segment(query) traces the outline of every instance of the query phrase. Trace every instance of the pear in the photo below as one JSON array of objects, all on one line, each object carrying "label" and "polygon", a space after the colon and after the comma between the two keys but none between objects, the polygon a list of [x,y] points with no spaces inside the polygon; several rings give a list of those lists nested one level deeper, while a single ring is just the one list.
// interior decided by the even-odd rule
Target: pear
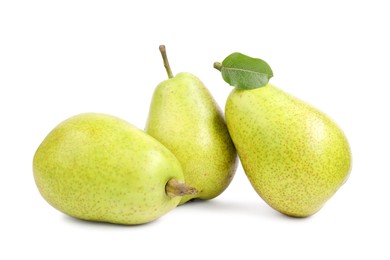
[{"label": "pear", "polygon": [[341,129],[326,115],[310,105],[269,84],[265,86],[249,90],[236,88],[231,92],[226,103],[225,112],[227,125],[231,136],[246,174],[257,193],[272,207],[280,212],[290,216],[299,217],[307,217],[318,211],[324,204],[340,187],[347,180],[351,166],[351,154],[348,142]]},{"label": "pear", "polygon": [[214,198],[222,193],[229,185],[234,175],[237,165],[237,154],[227,129],[221,110],[204,84],[195,76],[189,73],[179,73],[174,77],[171,71],[166,54],[165,46],[161,45],[160,49],[169,78],[158,85],[153,94],[145,130],[149,134],[158,140],[172,152],[180,162],[183,168],[186,184],[197,189],[198,193],[182,197],[180,205],[194,198],[206,200]]},{"label": "pear", "polygon": [[86,113],[72,117],[62,122],[50,132],[37,149],[33,161],[33,171],[36,184],[43,198],[55,208],[71,216],[85,220],[129,225],[146,223],[155,220],[177,206],[180,201],[182,195],[197,192],[183,183],[184,179],[183,173],[179,162],[172,153],[156,140],[127,122],[121,119],[105,114]]}]

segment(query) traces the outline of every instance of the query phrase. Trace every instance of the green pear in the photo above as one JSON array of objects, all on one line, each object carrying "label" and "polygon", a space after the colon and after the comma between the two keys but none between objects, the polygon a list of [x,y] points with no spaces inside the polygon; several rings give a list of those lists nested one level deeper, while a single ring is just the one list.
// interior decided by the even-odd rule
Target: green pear
[{"label": "green pear", "polygon": [[36,184],[43,198],[55,208],[71,216],[85,220],[123,224],[140,224],[152,221],[163,215],[178,205],[182,195],[196,191],[182,183],[184,179],[182,169],[179,162],[172,153],[156,140],[127,122],[113,116],[101,114],[88,113],[75,116],[66,120],[53,129],[43,141],[35,153],[33,161],[33,171]]},{"label": "green pear", "polygon": [[246,174],[257,193],[272,207],[280,212],[290,216],[299,217],[305,217],[313,214],[319,210],[347,179],[351,168],[351,154],[349,145],[345,136],[338,126],[327,116],[315,108],[271,85],[267,84],[266,86],[250,90],[235,88],[228,97],[225,109],[226,122],[231,136]]},{"label": "green pear", "polygon": [[168,62],[164,46],[159,46],[169,78],[158,85],[153,95],[150,107],[149,115],[146,125],[146,132],[164,144],[178,159],[182,166],[186,182],[190,186],[198,190],[198,194],[182,196],[181,204],[195,198],[206,200],[214,198],[223,192],[229,185],[234,175],[237,165],[237,156],[234,146],[230,137],[221,111],[217,104],[204,84],[195,76],[189,73],[180,73],[173,77]]}]

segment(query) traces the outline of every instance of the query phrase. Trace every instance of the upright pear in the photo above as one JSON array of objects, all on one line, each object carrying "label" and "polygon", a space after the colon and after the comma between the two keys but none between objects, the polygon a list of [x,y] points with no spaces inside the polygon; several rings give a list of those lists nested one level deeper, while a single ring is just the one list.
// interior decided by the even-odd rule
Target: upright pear
[{"label": "upright pear", "polygon": [[123,120],[109,115],[88,113],[72,117],[62,122],[49,133],[38,148],[33,158],[33,171],[36,184],[42,196],[55,208],[71,216],[85,220],[123,224],[141,224],[155,220],[177,206],[180,201],[182,195],[195,192],[195,190],[182,183],[184,178],[180,163],[172,153],[156,140],[137,128]]},{"label": "upright pear", "polygon": [[349,174],[351,166],[351,154],[349,145],[343,132],[329,117],[312,106],[267,83],[266,86],[253,89],[243,89],[235,88],[228,97],[225,109],[226,120],[229,132],[235,145],[245,172],[255,190],[271,207],[287,215],[297,217],[305,217],[313,214],[319,210],[324,204],[340,187],[346,180]]},{"label": "upright pear", "polygon": [[197,189],[198,194],[183,196],[180,204],[184,203],[191,199],[196,198],[207,200],[216,197],[224,191],[232,180],[237,164],[237,154],[229,134],[221,111],[210,93],[203,83],[195,76],[189,73],[179,73],[174,77],[169,66],[164,46],[159,46],[169,78],[158,85],[154,92],[150,106],[149,115],[146,125],[146,132],[164,144],[179,160],[183,168],[186,184]]}]

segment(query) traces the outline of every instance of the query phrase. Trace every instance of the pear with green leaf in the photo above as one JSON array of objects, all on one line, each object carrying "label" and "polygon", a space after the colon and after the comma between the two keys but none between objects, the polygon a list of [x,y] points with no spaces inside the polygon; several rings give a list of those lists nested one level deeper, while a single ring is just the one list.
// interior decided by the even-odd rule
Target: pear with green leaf
[{"label": "pear with green leaf", "polygon": [[72,117],[64,121],[54,128],[41,143],[34,156],[33,163],[33,171],[36,184],[43,198],[55,208],[68,215],[85,220],[129,225],[146,223],[155,220],[177,206],[182,196],[196,193],[196,190],[183,183],[184,177],[180,164],[174,155],[159,142],[134,126],[119,118],[105,114],[87,113]]},{"label": "pear with green leaf", "polygon": [[229,185],[235,172],[237,164],[237,155],[222,114],[216,102],[204,84],[195,76],[189,73],[180,73],[173,77],[166,54],[165,46],[161,45],[160,50],[169,79],[160,83],[155,90],[152,99],[146,127],[146,132],[164,144],[178,159],[182,165],[186,184],[197,189],[199,193],[182,197],[181,204],[195,198],[206,200],[214,198],[222,193]]},{"label": "pear with green leaf", "polygon": [[226,58],[222,63],[215,63],[214,67],[220,70],[225,81],[235,87],[227,99],[225,113],[228,128],[246,174],[257,193],[272,207],[280,212],[290,216],[299,217],[306,217],[316,213],[347,179],[351,168],[351,151],[347,140],[341,129],[326,115],[317,109],[268,83],[269,78],[273,76],[271,68],[262,60],[249,57],[239,53],[234,53]]}]

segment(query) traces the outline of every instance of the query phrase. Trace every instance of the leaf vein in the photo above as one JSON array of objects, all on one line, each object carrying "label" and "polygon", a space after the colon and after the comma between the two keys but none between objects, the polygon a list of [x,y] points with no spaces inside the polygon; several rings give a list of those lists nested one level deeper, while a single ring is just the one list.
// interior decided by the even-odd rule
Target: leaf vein
[{"label": "leaf vein", "polygon": [[238,71],[247,72],[256,74],[269,75],[271,74],[259,72],[243,69],[239,68],[235,68],[223,67],[222,69],[230,71],[236,71],[234,70]]}]

